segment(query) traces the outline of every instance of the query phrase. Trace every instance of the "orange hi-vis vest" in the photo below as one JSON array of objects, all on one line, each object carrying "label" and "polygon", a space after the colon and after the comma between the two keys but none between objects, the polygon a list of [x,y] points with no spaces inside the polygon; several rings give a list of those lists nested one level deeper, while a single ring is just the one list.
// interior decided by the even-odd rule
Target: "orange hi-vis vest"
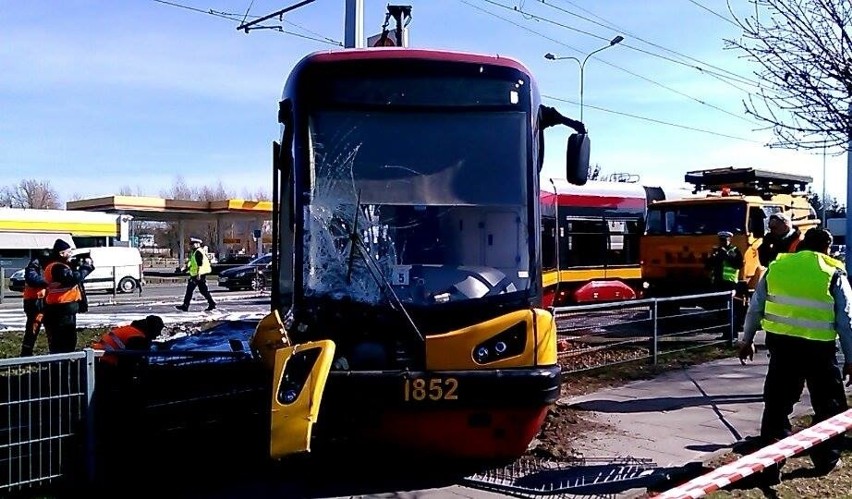
[{"label": "orange hi-vis vest", "polygon": [[[119,350],[126,350],[127,343],[134,338],[146,339],[144,332],[131,325],[126,325],[115,328],[104,334],[99,341],[94,342],[92,345],[93,349],[103,350],[107,352]],[[117,360],[114,356],[104,355],[100,361],[111,364],[115,364]]]},{"label": "orange hi-vis vest", "polygon": [[803,238],[804,237],[800,236],[792,241],[787,251],[789,253],[795,253],[799,245]]},{"label": "orange hi-vis vest", "polygon": [[[42,286],[34,287],[25,282],[24,286],[23,295],[23,300],[34,300],[41,299],[45,298],[46,292],[46,288]],[[29,266],[28,264],[27,270],[29,270]]]},{"label": "orange hi-vis vest", "polygon": [[23,292],[23,300],[34,300],[41,299],[45,298],[46,294],[46,288],[42,287],[35,287],[25,284]]},{"label": "orange hi-vis vest", "polygon": [[53,280],[53,275],[52,271],[54,266],[58,265],[68,267],[67,264],[59,262],[52,262],[45,267],[44,272],[45,279],[48,284],[45,299],[46,305],[62,304],[78,302],[82,300],[82,295],[78,285],[69,286],[65,286]]}]

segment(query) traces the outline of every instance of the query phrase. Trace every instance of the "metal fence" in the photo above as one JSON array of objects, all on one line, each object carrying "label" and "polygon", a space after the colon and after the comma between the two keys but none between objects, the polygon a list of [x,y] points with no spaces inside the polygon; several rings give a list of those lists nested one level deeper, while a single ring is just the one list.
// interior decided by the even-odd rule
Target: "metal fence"
[{"label": "metal fence", "polygon": [[11,359],[0,359],[0,456],[0,492],[20,490],[54,483],[64,477],[90,473],[93,469],[91,446],[92,400],[94,392],[94,350],[89,349],[80,352]]},{"label": "metal fence", "polygon": [[735,299],[732,292],[713,293],[666,298],[643,299],[601,304],[552,308],[557,322],[559,358],[564,373],[577,372],[649,358],[655,365],[661,355],[724,343],[732,346],[735,335]]},{"label": "metal fence", "polygon": [[[0,496],[36,488],[64,490],[65,486],[108,484],[114,479],[128,483],[127,469],[149,469],[151,463],[166,458],[182,465],[173,469],[185,471],[195,466],[209,466],[212,459],[224,463],[237,454],[245,461],[265,454],[268,414],[265,410],[268,400],[270,377],[261,364],[252,361],[248,352],[179,351],[113,352],[121,360],[116,364],[95,361],[104,352],[88,349],[79,352],[0,360]],[[216,444],[212,449],[209,443],[214,436]],[[200,448],[206,449],[203,455],[197,455]]]},{"label": "metal fence", "polygon": [[[210,428],[216,428],[217,448],[231,456],[263,455],[269,438],[263,434],[252,435],[247,429],[262,430],[268,426],[265,411],[269,390],[269,376],[258,363],[246,363],[246,352],[149,352],[127,373],[99,377],[95,392],[96,371],[108,368],[94,359],[103,352],[87,349],[82,352],[0,360],[0,494],[82,478],[91,481],[94,476],[109,475],[112,464],[126,470],[130,460],[113,458],[115,451],[132,452],[131,459],[151,459],[151,449],[172,459],[180,453],[209,449]],[[733,341],[733,298],[729,292],[684,297],[555,308],[563,372],[574,372],[646,358],[655,362],[661,354]],[[98,432],[107,435],[123,434],[121,439],[95,437],[95,419]],[[128,436],[124,429],[144,427],[144,432]],[[177,460],[183,463],[199,461],[198,455]],[[240,452],[248,444],[254,452]]]}]

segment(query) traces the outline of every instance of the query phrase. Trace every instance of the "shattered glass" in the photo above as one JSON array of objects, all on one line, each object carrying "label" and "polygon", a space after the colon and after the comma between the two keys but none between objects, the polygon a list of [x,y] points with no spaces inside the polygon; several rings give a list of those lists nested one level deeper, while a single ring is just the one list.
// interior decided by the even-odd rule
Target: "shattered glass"
[{"label": "shattered glass", "polygon": [[326,111],[313,115],[310,124],[312,157],[310,201],[304,205],[304,296],[323,296],[372,304],[388,302],[391,289],[405,303],[430,304],[526,289],[529,285],[529,239],[525,168],[526,143],[524,113],[466,113],[450,117],[430,112],[417,116],[382,113]]}]

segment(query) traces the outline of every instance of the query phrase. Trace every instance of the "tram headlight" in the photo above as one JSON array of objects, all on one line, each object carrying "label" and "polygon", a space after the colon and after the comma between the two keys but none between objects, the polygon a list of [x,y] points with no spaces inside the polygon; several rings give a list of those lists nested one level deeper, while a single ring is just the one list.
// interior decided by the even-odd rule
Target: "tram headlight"
[{"label": "tram headlight", "polygon": [[306,384],[308,378],[321,352],[321,348],[308,348],[310,349],[295,352],[288,359],[283,371],[276,396],[279,404],[288,405],[297,401]]},{"label": "tram headlight", "polygon": [[519,355],[525,351],[527,340],[527,322],[520,322],[481,343],[474,348],[472,353],[475,361],[480,364],[485,364],[506,358]]},{"label": "tram headlight", "polygon": [[476,361],[480,363],[484,363],[488,361],[489,356],[490,352],[488,348],[484,346],[481,346],[476,349],[475,357]]}]

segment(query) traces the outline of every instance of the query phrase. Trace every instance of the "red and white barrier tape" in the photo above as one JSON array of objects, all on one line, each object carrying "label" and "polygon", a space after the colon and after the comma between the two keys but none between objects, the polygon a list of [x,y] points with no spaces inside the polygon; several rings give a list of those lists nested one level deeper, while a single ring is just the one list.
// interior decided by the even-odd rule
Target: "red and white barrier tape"
[{"label": "red and white barrier tape", "polygon": [[818,444],[843,433],[852,428],[852,409],[850,409],[755,452],[743,457],[732,463],[720,467],[711,472],[691,480],[684,484],[652,497],[656,499],[696,499],[724,487],[745,477],[760,472],[766,468],[787,458],[793,457]]}]

